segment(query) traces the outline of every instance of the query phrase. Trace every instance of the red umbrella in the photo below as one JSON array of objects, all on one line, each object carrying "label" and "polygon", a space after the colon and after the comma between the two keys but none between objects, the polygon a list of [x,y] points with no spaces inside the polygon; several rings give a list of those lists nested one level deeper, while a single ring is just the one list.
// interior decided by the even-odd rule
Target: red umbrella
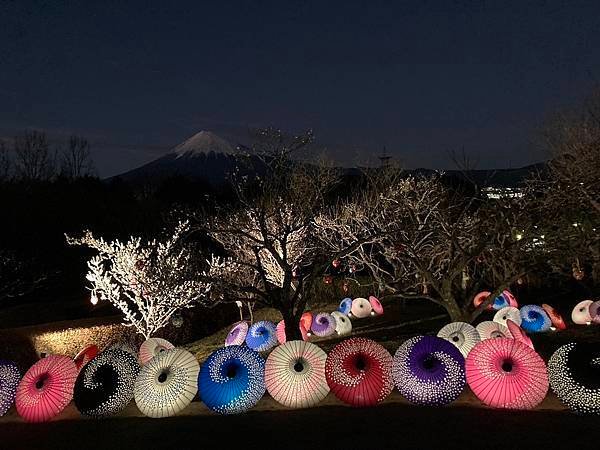
[{"label": "red umbrella", "polygon": [[546,366],[541,357],[533,350],[515,339],[503,338],[484,340],[473,348],[466,359],[466,376],[467,382],[474,393],[484,404],[496,408],[519,409],[532,409],[541,403],[547,392],[549,384]]},{"label": "red umbrella", "polygon": [[521,342],[526,345],[532,349],[535,349],[532,341],[522,328],[515,322],[510,319],[509,318],[506,322],[508,328],[513,338],[514,339]]},{"label": "red umbrella", "polygon": [[325,370],[327,382],[334,395],[343,402],[353,406],[372,406],[382,401],[389,395],[393,388],[393,381],[391,373],[393,362],[393,358],[384,347],[372,340],[363,338],[350,338],[336,345],[327,356]]},{"label": "red umbrella", "polygon": [[66,356],[51,355],[35,363],[27,372],[18,386],[16,396],[16,407],[19,414],[26,422],[44,422],[59,414],[70,402],[73,396],[73,391],[78,372],[75,364],[72,359]]},{"label": "red umbrella", "polygon": [[96,345],[89,345],[80,351],[73,359],[78,370],[79,370],[92,359],[97,356],[99,350]]},{"label": "red umbrella", "polygon": [[550,318],[554,327],[559,330],[563,330],[566,329],[566,324],[560,314],[554,308],[547,304],[542,304],[542,307],[547,314]]},{"label": "red umbrella", "polygon": [[311,312],[304,312],[301,317],[300,322],[301,328],[303,327],[306,331],[310,330],[312,324],[313,316]]},{"label": "red umbrella", "polygon": [[[483,291],[474,296],[473,303],[473,304],[476,308],[488,298],[491,294],[491,292],[487,291]],[[487,310],[492,310],[493,308],[493,302],[486,307]]]}]

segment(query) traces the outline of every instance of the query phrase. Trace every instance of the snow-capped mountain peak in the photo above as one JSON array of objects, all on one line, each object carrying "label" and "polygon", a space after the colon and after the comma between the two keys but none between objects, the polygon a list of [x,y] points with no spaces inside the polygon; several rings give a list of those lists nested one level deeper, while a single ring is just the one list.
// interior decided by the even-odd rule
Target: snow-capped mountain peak
[{"label": "snow-capped mountain peak", "polygon": [[235,153],[235,149],[225,140],[209,131],[201,131],[188,139],[174,148],[172,152],[176,155],[176,158],[187,157],[191,157],[208,154],[209,152],[220,153],[230,155]]}]

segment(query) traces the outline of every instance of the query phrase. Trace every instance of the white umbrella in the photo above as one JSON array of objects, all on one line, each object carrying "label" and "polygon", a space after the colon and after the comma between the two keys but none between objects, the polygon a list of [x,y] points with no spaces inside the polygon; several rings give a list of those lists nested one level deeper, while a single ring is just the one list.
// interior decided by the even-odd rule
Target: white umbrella
[{"label": "white umbrella", "polygon": [[159,354],[164,351],[169,350],[174,348],[173,344],[166,340],[161,338],[149,338],[141,344],[139,351],[138,358],[141,365],[147,364],[151,359]]},{"label": "white umbrella", "polygon": [[476,328],[469,324],[464,322],[453,322],[446,325],[438,332],[437,336],[450,342],[459,349],[463,356],[466,357],[470,351],[481,339],[480,335]]},{"label": "white umbrella", "polygon": [[520,326],[522,322],[521,314],[518,308],[510,306],[500,309],[494,316],[493,321],[501,324],[506,326],[506,321],[510,319],[518,325]]},{"label": "white umbrella", "polygon": [[359,318],[364,318],[369,316],[372,310],[372,306],[368,300],[364,298],[358,297],[353,300],[351,309],[351,313],[354,317]]},{"label": "white umbrella", "polygon": [[338,311],[335,311],[330,314],[336,319],[336,325],[335,330],[339,336],[350,334],[352,330],[352,324],[350,319],[344,314]]},{"label": "white umbrella", "polygon": [[477,325],[476,328],[480,336],[482,341],[487,339],[494,338],[512,338],[512,335],[509,330],[506,326],[496,322],[490,321],[484,321]]}]

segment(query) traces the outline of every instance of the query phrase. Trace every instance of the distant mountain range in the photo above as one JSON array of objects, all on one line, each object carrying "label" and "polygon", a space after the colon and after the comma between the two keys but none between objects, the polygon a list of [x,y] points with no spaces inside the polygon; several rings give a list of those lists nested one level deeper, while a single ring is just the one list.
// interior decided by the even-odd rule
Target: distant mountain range
[{"label": "distant mountain range", "polygon": [[[191,179],[202,180],[214,186],[222,185],[236,169],[243,172],[244,168],[253,166],[241,163],[243,158],[247,158],[247,153],[238,150],[244,146],[234,146],[222,138],[209,131],[201,131],[175,147],[169,152],[161,157],[142,166],[119,175],[115,177],[131,183],[149,183],[156,182],[173,177],[185,177]],[[487,185],[501,187],[514,187],[524,180],[529,174],[540,169],[543,164],[536,164],[518,168],[512,169],[476,169],[465,172],[457,170],[445,170],[445,174],[469,179],[480,185]],[[437,171],[429,169],[419,168],[407,170],[414,174],[430,174]],[[347,169],[350,174],[360,169]]]}]

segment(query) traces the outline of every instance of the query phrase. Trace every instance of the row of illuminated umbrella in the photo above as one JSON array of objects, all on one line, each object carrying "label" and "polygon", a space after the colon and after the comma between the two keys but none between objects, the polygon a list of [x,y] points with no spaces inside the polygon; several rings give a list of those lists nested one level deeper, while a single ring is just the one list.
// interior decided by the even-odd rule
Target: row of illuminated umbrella
[{"label": "row of illuminated umbrella", "polygon": [[133,399],[141,412],[150,417],[165,417],[174,415],[187,407],[197,394],[209,409],[222,414],[241,413],[255,406],[266,392],[284,407],[297,408],[316,406],[331,392],[341,401],[352,406],[373,406],[384,400],[395,387],[410,402],[420,405],[445,405],[457,399],[467,385],[484,404],[497,408],[528,409],[536,407],[544,398],[550,385],[561,400],[572,409],[584,413],[600,413],[599,349],[585,344],[570,344],[560,347],[554,354],[547,365],[533,349],[516,338],[491,338],[478,341],[465,356],[454,340],[433,336],[416,336],[403,343],[392,356],[381,344],[367,338],[350,338],[339,343],[327,354],[314,343],[294,340],[278,346],[265,357],[247,346],[233,345],[218,349],[200,366],[192,354],[159,339],[150,339],[143,344],[137,356],[121,348],[111,347],[95,355],[97,349],[90,347],[75,360],[65,356],[51,355],[35,363],[21,379],[14,363],[0,363],[0,413],[4,414],[14,401],[19,415],[29,422],[46,421],[57,415],[73,400],[76,407],[83,415],[100,418],[116,414],[125,408]]}]

